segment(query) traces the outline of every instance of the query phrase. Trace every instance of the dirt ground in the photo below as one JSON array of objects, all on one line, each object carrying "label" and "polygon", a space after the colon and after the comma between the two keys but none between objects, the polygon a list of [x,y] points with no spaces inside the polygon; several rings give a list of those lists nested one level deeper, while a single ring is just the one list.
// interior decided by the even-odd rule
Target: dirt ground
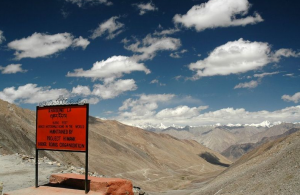
[{"label": "dirt ground", "polygon": [[[0,183],[3,182],[3,192],[6,192],[25,188],[35,186],[35,163],[24,160],[17,154],[11,155],[0,155]],[[61,166],[53,165],[46,163],[39,163],[39,185],[43,185],[48,183],[50,175],[54,173],[59,173],[67,167]]]}]

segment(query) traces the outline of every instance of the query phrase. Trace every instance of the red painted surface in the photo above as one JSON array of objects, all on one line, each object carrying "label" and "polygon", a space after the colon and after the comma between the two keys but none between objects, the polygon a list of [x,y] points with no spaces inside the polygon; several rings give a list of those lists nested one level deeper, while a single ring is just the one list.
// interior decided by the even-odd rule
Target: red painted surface
[{"label": "red painted surface", "polygon": [[37,107],[37,140],[36,145],[37,149],[58,150],[81,151],[86,151],[86,139],[87,111],[87,105],[71,105],[67,106],[57,106]]},{"label": "red painted surface", "polygon": [[[117,178],[100,178],[88,176],[89,183],[88,185],[90,191],[99,192],[99,194],[108,195],[133,195],[133,186],[131,182],[131,181],[125,179]],[[84,175],[74,174],[53,174],[50,178],[50,184],[60,184],[65,185],[70,187],[84,189],[84,179],[85,179]]]},{"label": "red painted surface", "polygon": [[[5,192],[4,195],[75,195],[80,194],[85,195],[84,186],[84,182],[85,176],[77,174],[53,174],[50,178],[50,183],[54,186],[41,186],[37,188],[33,187],[18,190],[9,192]],[[100,178],[88,176],[90,192],[89,190],[88,195],[134,195],[133,191],[133,187],[131,181],[123,179],[117,178]],[[64,187],[60,187],[61,184]]]}]

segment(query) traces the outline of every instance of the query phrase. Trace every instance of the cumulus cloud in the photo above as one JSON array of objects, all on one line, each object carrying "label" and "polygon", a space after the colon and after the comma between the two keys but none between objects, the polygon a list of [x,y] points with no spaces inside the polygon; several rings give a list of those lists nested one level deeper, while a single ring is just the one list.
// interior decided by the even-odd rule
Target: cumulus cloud
[{"label": "cumulus cloud", "polygon": [[178,23],[188,28],[194,27],[198,31],[202,31],[209,28],[225,27],[234,26],[244,26],[250,24],[255,24],[263,21],[262,17],[257,13],[254,14],[254,16],[247,16],[250,6],[251,6],[247,0],[210,0],[206,3],[201,3],[203,4],[193,6],[185,15],[176,14],[173,19],[174,23]]},{"label": "cumulus cloud", "polygon": [[293,95],[292,96],[288,95],[284,95],[280,98],[283,100],[288,102],[292,102],[296,103],[300,102],[300,92],[298,92]]},{"label": "cumulus cloud", "polygon": [[98,61],[94,63],[92,68],[89,70],[83,70],[82,68],[78,69],[75,69],[74,72],[68,72],[67,75],[69,77],[88,77],[88,78],[104,80],[106,82],[110,82],[117,78],[119,78],[123,76],[123,74],[128,74],[134,71],[143,71],[147,74],[149,74],[150,70],[145,67],[143,63],[139,63],[132,59],[132,58],[124,56],[112,56],[106,60]]},{"label": "cumulus cloud", "polygon": [[172,99],[175,95],[173,94],[153,94],[147,95],[143,94],[139,96],[139,99],[131,99],[131,98],[124,101],[122,106],[119,109],[119,111],[123,111],[124,112],[120,112],[120,116],[117,118],[123,121],[127,119],[130,120],[134,119],[133,120],[137,119],[142,120],[140,119],[145,119],[148,117],[153,117],[157,108],[159,103],[167,102]]},{"label": "cumulus cloud", "polygon": [[241,88],[256,88],[258,86],[259,82],[254,80],[251,80],[253,81],[242,83],[240,83],[234,87],[234,89]]},{"label": "cumulus cloud", "polygon": [[71,46],[76,47],[82,47],[82,48],[84,51],[89,44],[90,44],[90,40],[89,42],[88,39],[84,39],[84,38],[80,36],[80,37],[73,40],[73,45]]},{"label": "cumulus cloud", "polygon": [[3,31],[0,30],[0,44],[1,44],[6,40],[3,34]]},{"label": "cumulus cloud", "polygon": [[152,11],[156,11],[159,9],[156,7],[155,6],[151,1],[147,3],[132,4],[132,5],[137,7],[138,8],[140,12],[139,15],[143,15],[147,12]]},{"label": "cumulus cloud", "polygon": [[11,64],[9,65],[8,65],[5,67],[0,66],[0,70],[2,74],[14,74],[19,72],[23,73],[28,71],[27,70],[23,70],[21,66],[23,65],[19,64]]},{"label": "cumulus cloud", "polygon": [[90,5],[94,5],[103,4],[109,6],[113,5],[114,4],[110,1],[104,0],[66,0],[66,2],[71,2],[69,3],[75,4],[79,7],[82,7],[87,4]]},{"label": "cumulus cloud", "polygon": [[39,103],[44,101],[55,100],[61,95],[65,97],[69,97],[70,95],[69,91],[65,89],[51,89],[51,87],[39,87],[35,84],[30,83],[22,86],[20,86],[16,89],[15,87],[9,87],[2,90],[4,91],[0,91],[0,98],[11,103],[15,103],[17,100],[17,103],[27,103],[32,104]]},{"label": "cumulus cloud", "polygon": [[185,118],[189,118],[194,117],[199,115],[201,111],[207,109],[208,107],[209,106],[205,106],[193,107],[191,108],[187,106],[179,106],[175,108],[167,108],[160,111],[156,114],[156,117],[160,119],[174,119]]},{"label": "cumulus cloud", "polygon": [[125,49],[132,51],[136,53],[142,53],[139,55],[135,55],[132,57],[139,61],[140,60],[148,60],[153,59],[158,51],[169,50],[174,51],[172,50],[176,50],[181,46],[181,42],[180,39],[173,38],[169,37],[163,37],[157,38],[159,37],[152,37],[149,33],[142,41],[137,41],[136,43],[126,46],[125,45]]},{"label": "cumulus cloud", "polygon": [[78,85],[77,87],[73,87],[73,88],[71,93],[81,95],[87,96],[91,94],[91,91],[88,86],[86,86]]},{"label": "cumulus cloud", "polygon": [[189,69],[197,72],[192,79],[198,79],[201,77],[209,76],[222,75],[237,74],[242,73],[260,68],[272,62],[278,62],[281,56],[288,57],[298,57],[285,53],[287,52],[275,52],[275,54],[272,52],[269,44],[264,42],[252,42],[241,39],[235,41],[229,42],[216,48],[210,53],[208,57],[203,60],[200,60],[194,63],[189,64]]},{"label": "cumulus cloud", "polygon": [[[52,35],[49,35],[41,33],[34,33],[34,34],[26,38],[21,38],[23,39],[13,41],[8,44],[8,48],[16,50],[14,54],[18,60],[22,59],[23,58],[30,58],[45,57],[66,49],[69,47],[73,44],[73,39],[74,37],[69,33],[60,33]],[[81,38],[75,40],[73,47],[79,46],[84,47],[82,44],[85,40]]]},{"label": "cumulus cloud", "polygon": [[132,79],[127,79],[125,80],[118,80],[110,83],[106,83],[103,85],[99,84],[95,84],[94,87],[92,94],[100,97],[103,99],[110,99],[114,98],[127,91],[133,91],[137,89],[137,87],[134,80]]},{"label": "cumulus cloud", "polygon": [[99,24],[98,28],[96,28],[93,32],[93,34],[89,37],[93,39],[100,37],[106,34],[106,39],[112,39],[116,37],[118,35],[124,31],[124,24],[117,21],[116,20],[120,18],[116,16],[115,16],[113,17],[112,17],[106,21],[100,24]]}]

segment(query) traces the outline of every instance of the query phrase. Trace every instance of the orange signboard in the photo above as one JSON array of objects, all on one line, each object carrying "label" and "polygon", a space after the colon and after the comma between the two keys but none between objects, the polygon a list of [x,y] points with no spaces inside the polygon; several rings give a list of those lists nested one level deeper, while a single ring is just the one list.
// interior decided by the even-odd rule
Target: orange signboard
[{"label": "orange signboard", "polygon": [[87,148],[88,114],[88,103],[83,105],[69,105],[53,106],[37,107],[37,116],[36,149],[53,150],[57,150],[78,151],[85,152]]}]

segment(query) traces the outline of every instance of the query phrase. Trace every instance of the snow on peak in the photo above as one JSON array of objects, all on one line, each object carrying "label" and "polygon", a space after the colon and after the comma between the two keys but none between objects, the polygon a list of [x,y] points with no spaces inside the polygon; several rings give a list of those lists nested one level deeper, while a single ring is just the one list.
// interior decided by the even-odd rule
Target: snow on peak
[{"label": "snow on peak", "polygon": [[225,126],[232,127],[240,127],[244,125],[240,124],[233,124],[229,123]]},{"label": "snow on peak", "polygon": [[264,121],[258,124],[252,124],[254,123],[250,124],[246,124],[246,126],[262,127],[269,127],[267,128],[274,126],[272,125],[271,124],[269,121]]}]

